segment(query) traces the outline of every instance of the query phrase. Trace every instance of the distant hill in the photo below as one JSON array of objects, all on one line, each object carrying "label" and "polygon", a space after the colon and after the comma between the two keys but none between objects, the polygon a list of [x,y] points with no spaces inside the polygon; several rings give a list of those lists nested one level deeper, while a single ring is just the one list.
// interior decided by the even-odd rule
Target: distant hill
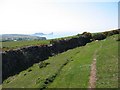
[{"label": "distant hill", "polygon": [[53,32],[52,32],[48,34],[40,33],[35,33],[32,35],[38,35],[42,36],[43,35],[53,35]]},{"label": "distant hill", "polygon": [[43,33],[34,33],[36,34],[32,34],[35,35],[47,35]]},{"label": "distant hill", "polygon": [[28,40],[46,40],[46,37],[33,36],[29,35],[19,34],[4,34],[0,35],[0,41],[15,41]]}]

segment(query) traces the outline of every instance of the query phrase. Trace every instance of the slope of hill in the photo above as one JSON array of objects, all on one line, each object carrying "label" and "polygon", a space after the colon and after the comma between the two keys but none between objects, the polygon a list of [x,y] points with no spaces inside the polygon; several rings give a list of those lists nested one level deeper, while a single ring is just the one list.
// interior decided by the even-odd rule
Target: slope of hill
[{"label": "slope of hill", "polygon": [[[20,73],[10,77],[3,82],[3,88],[43,88],[41,89],[48,88],[86,88],[90,87],[90,83],[94,84],[95,87],[98,88],[117,88],[118,86],[118,45],[119,41],[117,41],[120,34],[118,35],[114,35],[103,40],[99,41],[95,41],[90,43],[85,46],[81,47],[78,47],[74,49],[69,50],[65,52],[52,57],[42,62],[34,64],[33,66],[21,72]],[[90,80],[91,72],[94,60],[96,60],[96,65],[95,63],[96,68],[92,70],[95,74],[95,80],[93,81],[94,83],[91,82]]]},{"label": "slope of hill", "polygon": [[40,45],[44,45],[42,44],[46,45],[50,43],[50,41],[48,40],[30,40],[28,41],[24,40],[22,41],[12,41],[2,42],[2,51],[6,51],[7,50],[20,48],[28,46]]}]

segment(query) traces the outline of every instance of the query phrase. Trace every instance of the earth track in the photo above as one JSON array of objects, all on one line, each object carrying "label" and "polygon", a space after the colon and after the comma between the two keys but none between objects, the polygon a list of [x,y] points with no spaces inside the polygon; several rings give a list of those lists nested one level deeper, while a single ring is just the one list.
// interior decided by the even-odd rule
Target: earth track
[{"label": "earth track", "polygon": [[95,88],[96,84],[95,86],[96,82],[96,57],[97,49],[94,54],[93,62],[92,62],[90,75],[89,80],[89,87],[87,87],[91,90],[93,89],[91,88]]},{"label": "earth track", "polygon": [[89,80],[89,88],[88,86],[89,90],[94,90],[95,87],[96,89],[96,82],[97,78],[96,73],[97,70],[96,69],[97,58],[97,54],[98,50],[102,48],[102,43],[100,43],[100,47],[99,48],[95,50],[93,57],[93,61],[91,65],[91,68]]}]

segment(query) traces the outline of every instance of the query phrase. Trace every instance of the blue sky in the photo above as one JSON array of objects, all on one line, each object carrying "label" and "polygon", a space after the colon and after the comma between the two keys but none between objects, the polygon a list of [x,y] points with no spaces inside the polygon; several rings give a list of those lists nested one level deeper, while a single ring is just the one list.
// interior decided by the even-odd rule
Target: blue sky
[{"label": "blue sky", "polygon": [[[92,32],[96,32],[108,30],[115,29],[118,27],[118,3],[116,2],[88,2],[85,0],[86,2],[80,2],[77,0],[72,1],[72,0],[64,2],[63,0],[43,0],[1,0],[0,3],[0,34],[8,33],[6,34],[12,33],[29,34],[39,32],[48,33],[52,32],[59,33],[81,33],[85,31]],[[117,1],[119,0],[115,0],[113,1]],[[109,0],[111,1],[113,0]]]}]

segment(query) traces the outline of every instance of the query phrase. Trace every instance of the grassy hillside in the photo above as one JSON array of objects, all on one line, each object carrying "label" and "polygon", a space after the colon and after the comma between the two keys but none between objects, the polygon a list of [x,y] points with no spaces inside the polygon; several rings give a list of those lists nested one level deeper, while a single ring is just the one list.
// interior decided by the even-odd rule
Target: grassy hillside
[{"label": "grassy hillside", "polygon": [[100,41],[95,41],[86,45],[87,46],[80,47],[73,49],[69,50],[65,52],[49,58],[42,63],[37,63],[35,64],[31,67],[14,76],[12,76],[7,79],[3,82],[3,88],[88,88],[89,86],[89,80],[92,62],[96,55],[96,67],[97,65],[96,72],[96,79],[97,77],[96,86],[98,88],[108,88],[113,87],[117,88],[118,86],[118,45],[118,41],[115,41],[118,39],[118,35],[114,35],[112,36],[107,38],[107,39]]}]

